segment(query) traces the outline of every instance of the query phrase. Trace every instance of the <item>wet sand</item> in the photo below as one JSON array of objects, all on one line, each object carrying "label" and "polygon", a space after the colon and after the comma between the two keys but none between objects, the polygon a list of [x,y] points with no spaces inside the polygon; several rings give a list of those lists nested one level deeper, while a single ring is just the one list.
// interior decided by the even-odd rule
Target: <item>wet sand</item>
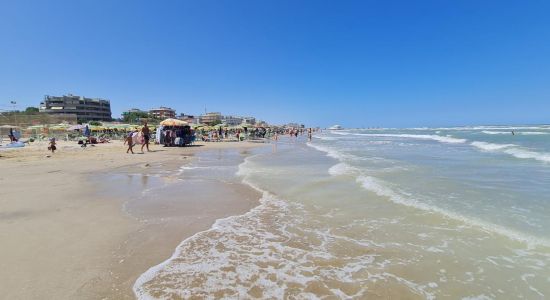
[{"label": "wet sand", "polygon": [[[216,219],[245,212],[257,205],[260,195],[243,184],[222,184],[218,181],[181,182],[176,190],[166,190],[155,202],[138,197],[142,189],[139,185],[154,184],[155,178],[152,174],[160,170],[180,167],[193,159],[199,151],[215,151],[217,156],[232,149],[245,149],[262,145],[253,143],[213,143],[185,148],[166,148],[151,146],[153,152],[132,155],[126,154],[123,144],[119,141],[84,149],[72,143],[59,143],[58,151],[52,155],[45,150],[46,145],[36,145],[22,149],[0,152],[0,254],[0,294],[7,299],[133,299],[132,286],[136,278],[150,267],[168,258],[181,241],[197,232],[208,229]],[[181,201],[174,201],[170,193],[187,196]],[[138,185],[129,184],[122,176],[133,177]]]}]

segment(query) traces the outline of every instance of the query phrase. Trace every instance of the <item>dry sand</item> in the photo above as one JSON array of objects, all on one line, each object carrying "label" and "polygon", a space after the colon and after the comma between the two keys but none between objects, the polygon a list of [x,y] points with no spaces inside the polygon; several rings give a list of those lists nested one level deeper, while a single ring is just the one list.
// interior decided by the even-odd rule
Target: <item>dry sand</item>
[{"label": "dry sand", "polygon": [[[261,146],[254,143],[221,143],[199,144],[195,147],[173,148],[151,147],[154,152],[132,155],[126,153],[121,141],[110,143],[84,149],[73,143],[59,143],[57,152],[53,155],[47,151],[45,143],[19,149],[0,152],[0,296],[6,299],[133,299],[132,286],[136,278],[150,267],[168,258],[183,239],[197,232],[208,229],[217,218],[243,213],[257,205],[258,193],[243,185],[221,186],[217,184],[187,187],[187,193],[192,195],[184,202],[172,203],[169,198],[157,206],[144,203],[140,209],[144,216],[151,216],[160,221],[149,223],[127,214],[121,206],[133,196],[131,192],[123,191],[112,192],[113,182],[102,182],[102,174],[108,174],[113,171],[128,170],[139,171],[163,163],[179,166],[192,159],[197,152],[215,149],[247,148]],[[168,213],[171,217],[161,218]]]}]

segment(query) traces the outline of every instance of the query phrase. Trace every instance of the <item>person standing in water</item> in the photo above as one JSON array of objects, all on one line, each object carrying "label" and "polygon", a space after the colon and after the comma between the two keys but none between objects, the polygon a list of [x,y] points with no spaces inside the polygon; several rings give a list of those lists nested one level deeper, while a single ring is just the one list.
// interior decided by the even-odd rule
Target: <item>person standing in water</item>
[{"label": "person standing in water", "polygon": [[308,128],[308,140],[311,141],[312,139],[312,128]]},{"label": "person standing in water", "polygon": [[141,151],[143,154],[143,150],[145,146],[147,150],[149,153],[150,151],[149,147],[150,135],[150,130],[148,126],[147,121],[145,121],[142,130],[144,141],[141,147]]}]

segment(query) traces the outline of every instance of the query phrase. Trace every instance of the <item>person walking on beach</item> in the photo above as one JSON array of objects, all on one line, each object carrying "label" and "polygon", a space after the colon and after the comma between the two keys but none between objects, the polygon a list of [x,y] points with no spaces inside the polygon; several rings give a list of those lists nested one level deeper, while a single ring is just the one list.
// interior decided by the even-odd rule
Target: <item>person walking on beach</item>
[{"label": "person walking on beach", "polygon": [[88,143],[91,143],[90,136],[91,136],[91,132],[88,125],[86,125],[84,129],[84,135],[86,138]]},{"label": "person walking on beach", "polygon": [[146,147],[147,151],[150,152],[149,146],[150,136],[150,130],[148,126],[147,121],[145,121],[142,129],[143,139],[144,139],[143,143],[141,147],[141,151],[143,154],[144,150],[143,152],[144,147]]},{"label": "person walking on beach", "polygon": [[126,141],[128,145],[128,148],[126,153],[131,152],[133,154],[134,154],[133,149],[133,141],[132,136],[133,138],[134,131],[130,131],[127,136]]},{"label": "person walking on beach", "polygon": [[49,150],[53,153],[55,152],[56,148],[56,140],[54,136],[53,138],[51,138],[49,143],[48,150]]},{"label": "person walking on beach", "polygon": [[15,135],[14,129],[12,128],[10,128],[9,136],[10,140],[10,142],[17,142],[18,140],[16,136]]}]

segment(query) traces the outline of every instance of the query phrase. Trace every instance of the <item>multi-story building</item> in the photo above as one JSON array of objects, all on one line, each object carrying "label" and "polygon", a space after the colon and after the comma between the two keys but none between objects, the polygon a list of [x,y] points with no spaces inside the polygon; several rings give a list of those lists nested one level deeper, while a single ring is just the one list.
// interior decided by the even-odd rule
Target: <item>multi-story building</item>
[{"label": "multi-story building", "polygon": [[245,125],[255,125],[256,123],[256,119],[253,117],[242,117],[242,124]]},{"label": "multi-story building", "polygon": [[242,123],[243,119],[242,117],[232,116],[222,116],[221,121],[228,126],[234,126],[239,125]]},{"label": "multi-story building", "polygon": [[190,124],[197,124],[199,120],[193,115],[187,115],[183,113],[181,113],[178,117],[179,120],[185,121],[189,123]]},{"label": "multi-story building", "polygon": [[159,119],[175,118],[176,116],[176,111],[173,109],[166,107],[160,107],[158,108],[157,108],[149,110],[149,113],[151,117]]},{"label": "multi-story building", "polygon": [[294,123],[289,123],[285,125],[284,126],[284,127],[289,128],[302,128],[306,127],[302,124]]},{"label": "multi-story building", "polygon": [[200,116],[200,123],[209,125],[212,124],[216,123],[221,122],[222,116],[220,112],[211,112]]},{"label": "multi-story building", "polygon": [[105,99],[95,98],[86,98],[86,97],[69,94],[68,95],[58,96],[50,96],[48,95],[44,96],[44,100],[40,104],[39,111],[43,113],[52,114],[72,114],[77,116],[77,120],[82,121],[112,121],[111,112],[110,101]]},{"label": "multi-story building", "polygon": [[269,125],[268,123],[262,120],[258,120],[256,123],[257,126],[266,127],[270,126]]}]

